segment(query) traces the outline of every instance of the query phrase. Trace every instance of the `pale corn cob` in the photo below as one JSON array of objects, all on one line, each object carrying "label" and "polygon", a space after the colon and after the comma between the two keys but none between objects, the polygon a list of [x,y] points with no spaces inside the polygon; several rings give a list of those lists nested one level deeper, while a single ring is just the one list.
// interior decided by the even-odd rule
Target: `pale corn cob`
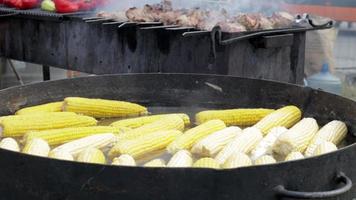
[{"label": "pale corn cob", "polygon": [[180,150],[172,156],[172,157],[169,161],[167,165],[167,167],[191,167],[193,163],[193,159],[191,153],[189,151],[185,150]]},{"label": "pale corn cob", "polygon": [[164,117],[166,117],[172,115],[177,115],[181,117],[183,119],[185,127],[190,125],[190,119],[188,115],[183,113],[175,113],[173,114],[164,114],[145,116],[132,118],[119,120],[109,125],[111,126],[118,127],[122,127],[137,128],[144,125],[151,123]]},{"label": "pale corn cob", "polygon": [[93,99],[77,97],[68,97],[64,99],[63,110],[77,113],[98,118],[117,117],[139,116],[147,114],[147,108],[137,104],[128,102],[111,100],[97,99]]},{"label": "pale corn cob", "polygon": [[22,152],[27,154],[39,156],[43,157],[47,157],[50,151],[50,148],[48,144],[45,140],[37,138],[36,138],[32,140],[27,142],[22,151]]},{"label": "pale corn cob", "polygon": [[113,159],[112,165],[123,166],[136,166],[136,161],[135,163],[134,157],[133,159],[130,155],[124,154],[119,157]]},{"label": "pale corn cob", "polygon": [[337,145],[346,137],[347,133],[347,129],[346,124],[340,121],[335,120],[330,122],[321,128],[311,141],[308,147],[305,152],[305,156],[307,157],[312,156],[315,150],[318,145],[325,141],[331,142]]},{"label": "pale corn cob", "polygon": [[28,115],[18,115],[11,117],[2,119],[0,122],[0,134],[5,137],[15,137],[22,136],[26,133],[32,131],[36,131],[52,129],[56,129],[70,127],[95,126],[97,122],[94,118],[86,116],[77,115],[73,113],[61,112],[55,112],[51,113],[44,113],[33,115],[34,116]]},{"label": "pale corn cob", "polygon": [[262,109],[240,109],[218,110],[210,110],[204,111],[197,113],[195,117],[196,121],[197,124],[201,124],[207,121],[215,119],[219,119],[223,121],[228,126],[233,126],[231,125],[240,126],[250,126],[255,124],[259,121],[264,117],[274,111],[273,109],[264,109],[260,108]]},{"label": "pale corn cob", "polygon": [[165,167],[166,165],[164,160],[162,159],[156,159],[152,160],[144,164],[144,167]]},{"label": "pale corn cob", "polygon": [[63,101],[59,102],[54,102],[40,105],[23,108],[17,111],[16,114],[17,115],[31,114],[47,112],[60,112],[62,111]]},{"label": "pale corn cob", "polygon": [[9,150],[17,152],[20,152],[20,148],[16,140],[12,138],[5,138],[1,140],[0,144],[0,148],[3,149]]},{"label": "pale corn cob", "polygon": [[315,150],[313,154],[313,156],[316,156],[332,152],[337,150],[338,149],[336,145],[334,143],[326,141],[325,141],[321,143],[320,143]]},{"label": "pale corn cob", "polygon": [[223,121],[219,120],[211,120],[207,122],[206,122],[187,131],[182,135],[181,135],[167,147],[168,152],[172,154],[184,149],[189,150],[191,149],[194,144],[203,138],[215,132],[223,129],[226,127]]},{"label": "pale corn cob", "polygon": [[219,163],[218,163],[212,158],[205,157],[207,158],[202,158],[196,161],[193,165],[193,167],[198,168],[208,168],[219,169],[221,168]]},{"label": "pale corn cob", "polygon": [[268,155],[263,155],[265,156],[262,156],[255,160],[254,163],[256,165],[262,165],[273,164],[277,162],[272,156]]},{"label": "pale corn cob", "polygon": [[254,127],[259,128],[262,132],[263,134],[267,134],[272,128],[280,126],[288,128],[292,127],[295,124],[301,119],[301,110],[295,106],[287,106],[277,110],[266,116],[262,119],[256,124],[255,123]]},{"label": "pale corn cob", "polygon": [[294,151],[298,151],[302,153],[305,151],[309,143],[313,137],[314,137],[318,130],[318,125],[315,119],[311,118],[304,118],[286,132],[281,135],[277,140],[273,148],[273,151],[281,155],[285,156]]},{"label": "pale corn cob", "polygon": [[298,152],[292,152],[286,156],[285,161],[289,161],[303,159],[304,157],[302,153]]},{"label": "pale corn cob", "polygon": [[215,132],[199,141],[192,147],[191,152],[198,155],[203,156],[210,156],[208,157],[214,156],[228,143],[242,133],[242,131],[239,127],[233,126],[231,126],[216,132]]},{"label": "pale corn cob", "polygon": [[72,155],[68,152],[64,151],[52,151],[49,153],[49,157],[52,158],[62,160],[73,161],[74,159]]},{"label": "pale corn cob", "polygon": [[111,133],[106,133],[104,134],[98,134],[89,136],[66,143],[57,147],[52,150],[55,151],[65,151],[69,153],[73,156],[75,156],[84,150],[88,148],[95,148],[102,149],[107,147],[111,147],[113,144],[117,142],[117,136]]},{"label": "pale corn cob", "polygon": [[139,159],[147,155],[160,150],[164,149],[180,135],[183,133],[177,130],[170,130],[168,131],[160,131],[147,134],[132,140],[126,140],[118,141],[114,146],[109,152],[109,158],[113,158],[121,154],[127,154],[131,156],[135,159]]},{"label": "pale corn cob", "polygon": [[117,128],[109,126],[93,126],[89,127],[75,127],[71,128],[55,129],[40,131],[26,133],[23,138],[24,142],[30,140],[34,138],[41,138],[45,140],[50,144],[48,145],[60,145],[78,139],[88,136],[103,133],[120,133],[120,128]]},{"label": "pale corn cob", "polygon": [[251,155],[251,159],[254,160],[255,160],[262,156],[267,155],[272,155],[273,151],[273,147],[279,136],[285,132],[289,130],[283,127],[276,127],[272,129],[271,130],[258,144],[254,150],[252,150]]},{"label": "pale corn cob", "polygon": [[147,134],[159,131],[176,130],[183,131],[184,129],[184,123],[182,119],[182,118],[177,115],[171,115],[162,118],[153,122],[149,124],[144,125],[138,128],[134,129],[131,130],[121,134],[119,134],[119,139],[122,140],[129,140],[138,138]]},{"label": "pale corn cob", "polygon": [[86,149],[80,153],[79,154],[77,158],[77,161],[82,162],[88,163],[105,164],[106,162],[105,156],[102,151],[96,148],[88,148]]},{"label": "pale corn cob", "polygon": [[146,155],[146,156],[139,159],[135,159],[137,165],[142,165],[156,158],[159,158],[163,156],[169,156],[166,153],[166,149],[163,149],[156,151]]},{"label": "pale corn cob", "polygon": [[251,152],[262,139],[263,137],[261,132],[259,129],[252,127],[243,130],[242,134],[237,137],[232,141],[225,146],[217,155],[214,159],[220,164],[224,164],[229,157],[237,152],[241,152],[247,154]]},{"label": "pale corn cob", "polygon": [[252,162],[250,158],[245,154],[241,152],[236,152],[230,156],[224,163],[223,165],[222,163],[222,168],[226,169],[235,168],[250,166],[252,165]]}]

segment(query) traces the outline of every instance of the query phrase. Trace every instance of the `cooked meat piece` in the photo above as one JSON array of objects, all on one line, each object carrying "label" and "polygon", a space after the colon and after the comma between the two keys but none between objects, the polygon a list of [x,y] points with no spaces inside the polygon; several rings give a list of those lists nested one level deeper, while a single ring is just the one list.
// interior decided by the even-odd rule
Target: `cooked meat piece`
[{"label": "cooked meat piece", "polygon": [[274,27],[272,21],[269,20],[269,19],[262,15],[260,15],[259,22],[259,27],[258,29],[266,30],[271,29],[275,28]]},{"label": "cooked meat piece", "polygon": [[160,22],[164,23],[166,25],[172,25],[176,24],[177,19],[181,16],[182,16],[182,12],[178,11],[167,11],[169,12],[165,12],[160,15]]},{"label": "cooked meat piece", "polygon": [[193,9],[195,10],[190,10],[187,14],[179,16],[177,19],[176,24],[181,26],[192,27],[198,27],[198,24],[205,19],[206,15],[205,15],[204,11],[197,9]]},{"label": "cooked meat piece", "polygon": [[270,18],[270,19],[272,23],[274,28],[283,28],[290,27],[295,19],[295,17],[289,13],[288,12],[284,12],[280,11],[282,12],[277,12],[273,13],[273,14]]},{"label": "cooked meat piece", "polygon": [[130,21],[139,22],[153,21],[153,20],[152,16],[146,16],[143,8],[139,8],[133,7],[134,8],[129,8],[126,12],[126,16]]},{"label": "cooked meat piece", "polygon": [[246,31],[246,28],[242,25],[236,22],[221,22],[216,25],[220,26],[222,32],[226,32],[233,33]]},{"label": "cooked meat piece", "polygon": [[245,26],[247,30],[251,31],[265,29],[273,29],[273,23],[267,18],[261,14],[257,13],[252,13],[250,14],[243,14],[236,17],[236,21]]},{"label": "cooked meat piece", "polygon": [[101,11],[99,12],[98,12],[96,16],[105,18],[112,19],[116,21],[123,22],[121,21],[126,21],[128,20],[124,11],[119,11],[108,13],[110,12]]}]

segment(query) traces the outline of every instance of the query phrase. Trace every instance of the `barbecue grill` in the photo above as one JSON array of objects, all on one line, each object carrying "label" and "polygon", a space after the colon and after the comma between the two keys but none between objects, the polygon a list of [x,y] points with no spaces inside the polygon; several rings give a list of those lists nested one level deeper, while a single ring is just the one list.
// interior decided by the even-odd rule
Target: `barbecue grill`
[{"label": "barbecue grill", "polygon": [[123,100],[135,102],[148,106],[151,112],[178,112],[194,113],[203,109],[241,107],[265,107],[276,108],[292,104],[302,108],[304,116],[315,117],[321,125],[333,119],[343,120],[348,126],[349,134],[346,140],[349,146],[332,153],[301,160],[270,165],[224,170],[181,168],[153,168],[110,166],[63,161],[25,155],[0,149],[0,190],[3,199],[139,199],[177,200],[186,199],[208,200],[213,199],[275,200],[282,197],[316,199],[320,198],[329,199],[348,200],[356,198],[356,187],[352,187],[352,183],[356,181],[356,162],[354,158],[355,145],[356,119],[355,102],[338,96],[309,88],[275,82],[226,76],[179,74],[132,74],[130,75],[106,75],[46,82],[11,88],[0,91],[0,115],[7,115],[22,107],[61,100],[67,96],[76,96]]},{"label": "barbecue grill", "polygon": [[299,26],[282,29],[266,30],[233,34],[223,32],[217,27],[211,31],[203,31],[190,27],[181,27],[174,25],[165,26],[158,22],[144,22],[140,23],[128,22],[120,22],[109,19],[94,17],[94,13],[80,13],[60,14],[44,12],[37,9],[22,11],[0,7],[0,56],[46,65],[96,74],[129,73],[153,73],[158,72],[226,74],[248,77],[270,79],[293,83],[302,83],[303,76],[305,45],[305,35],[306,31],[331,28],[332,22],[318,26],[308,19],[309,26]]}]

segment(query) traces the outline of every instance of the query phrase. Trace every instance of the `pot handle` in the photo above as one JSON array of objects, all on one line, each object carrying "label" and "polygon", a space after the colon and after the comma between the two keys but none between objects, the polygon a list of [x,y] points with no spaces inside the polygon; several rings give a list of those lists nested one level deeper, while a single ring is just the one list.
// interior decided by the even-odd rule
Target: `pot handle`
[{"label": "pot handle", "polygon": [[305,192],[293,191],[286,189],[283,185],[279,185],[274,188],[274,190],[277,194],[278,196],[282,197],[286,197],[300,199],[316,199],[329,198],[338,196],[347,192],[351,189],[353,184],[350,178],[346,176],[343,172],[341,172],[337,175],[336,180],[339,182],[343,182],[344,186],[340,188],[333,190],[329,191],[317,192]]}]

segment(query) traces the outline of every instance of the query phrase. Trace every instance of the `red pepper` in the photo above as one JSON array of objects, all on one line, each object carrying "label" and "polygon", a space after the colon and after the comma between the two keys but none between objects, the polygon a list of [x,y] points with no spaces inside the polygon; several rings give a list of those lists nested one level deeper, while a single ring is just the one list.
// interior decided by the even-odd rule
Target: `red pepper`
[{"label": "red pepper", "polygon": [[4,0],[4,4],[10,7],[13,7],[19,9],[30,9],[35,8],[38,4],[38,0]]},{"label": "red pepper", "polygon": [[79,9],[85,11],[94,9],[97,5],[97,0],[79,0],[78,5],[79,5]]},{"label": "red pepper", "polygon": [[70,13],[79,11],[79,6],[77,2],[68,0],[54,0],[54,2],[56,7],[56,11],[59,13]]}]

